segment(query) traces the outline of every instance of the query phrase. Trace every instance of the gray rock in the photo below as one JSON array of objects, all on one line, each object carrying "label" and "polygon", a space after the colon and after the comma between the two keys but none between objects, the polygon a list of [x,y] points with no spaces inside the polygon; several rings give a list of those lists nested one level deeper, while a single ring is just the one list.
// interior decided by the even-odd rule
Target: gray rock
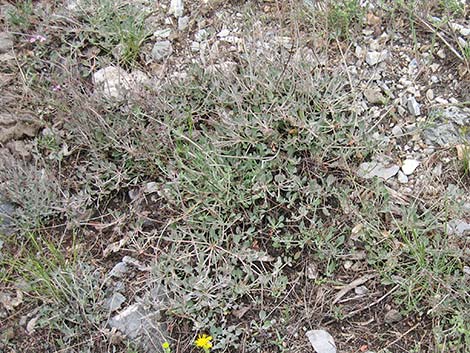
[{"label": "gray rock", "polygon": [[470,36],[470,27],[466,28],[462,28],[460,29],[460,33],[464,36]]},{"label": "gray rock", "polygon": [[108,276],[111,277],[120,278],[125,275],[128,271],[128,267],[126,263],[124,262],[118,262],[109,273]]},{"label": "gray rock", "polygon": [[466,108],[449,107],[441,111],[438,111],[435,115],[435,125],[424,130],[422,134],[426,144],[436,144],[443,147],[455,145],[470,139],[470,132],[464,132],[467,130],[460,127],[470,126],[470,109]]},{"label": "gray rock", "polygon": [[190,47],[192,52],[196,52],[200,51],[201,47],[200,43],[198,42],[192,42]]},{"label": "gray rock", "polygon": [[189,18],[188,16],[185,16],[178,18],[178,30],[183,31],[187,29],[189,25]]},{"label": "gray rock", "polygon": [[365,162],[360,165],[357,174],[358,176],[366,179],[370,179],[374,177],[379,177],[386,180],[392,177],[397,174],[400,168],[398,165],[392,165],[387,167],[380,163],[376,162]]},{"label": "gray rock", "polygon": [[135,90],[145,84],[149,81],[148,77],[142,72],[138,70],[128,73],[124,70],[118,67],[112,66],[108,66],[97,71],[93,76],[94,87],[96,95],[97,93],[108,99],[113,99],[122,100],[130,92]]},{"label": "gray rock", "polygon": [[217,35],[217,37],[222,38],[229,36],[230,32],[228,29],[225,28],[221,30]]},{"label": "gray rock", "polygon": [[306,335],[310,343],[314,349],[318,353],[335,353],[337,352],[335,343],[333,338],[327,331],[323,330],[311,330],[306,332]]},{"label": "gray rock", "polygon": [[365,286],[359,286],[354,289],[355,293],[355,294],[360,295],[364,295],[368,293],[369,291],[369,289]]},{"label": "gray rock", "polygon": [[364,95],[368,102],[372,104],[384,104],[385,102],[385,98],[382,94],[380,89],[377,87],[373,88],[369,88],[364,90]]},{"label": "gray rock", "polygon": [[428,89],[426,92],[426,94],[425,94],[427,99],[430,101],[432,101],[434,98],[434,91],[432,89]]},{"label": "gray rock", "polygon": [[421,113],[419,104],[414,97],[410,97],[407,101],[407,107],[409,112],[414,116],[419,116]]},{"label": "gray rock", "polygon": [[393,136],[398,137],[402,135],[403,135],[403,130],[401,126],[399,125],[395,125],[392,129],[391,131]]},{"label": "gray rock", "polygon": [[122,312],[110,319],[109,323],[110,327],[115,328],[137,343],[141,344],[144,352],[150,353],[161,352],[161,343],[165,342],[168,335],[164,326],[159,320],[161,320],[160,311],[152,311],[144,307],[142,304],[137,303],[128,307]]},{"label": "gray rock", "polygon": [[316,263],[312,263],[307,266],[306,271],[307,278],[311,280],[315,280],[317,279],[319,275],[317,267],[315,264]]},{"label": "gray rock", "polygon": [[404,184],[408,183],[408,177],[401,171],[399,171],[398,174],[398,182],[402,184]]},{"label": "gray rock", "polygon": [[470,223],[462,219],[457,219],[459,220],[452,220],[447,223],[447,232],[452,235],[456,235],[461,236],[470,234]]},{"label": "gray rock", "polygon": [[412,159],[406,159],[403,163],[401,168],[404,174],[407,176],[412,174],[420,164],[420,162],[416,160]]},{"label": "gray rock", "polygon": [[168,38],[171,34],[171,29],[162,29],[160,30],[156,30],[153,34],[154,37],[157,38]]},{"label": "gray rock", "polygon": [[195,39],[198,43],[199,42],[206,40],[209,36],[209,32],[205,29],[199,29],[195,34]]},{"label": "gray rock", "polygon": [[403,318],[402,314],[397,310],[393,309],[391,309],[385,314],[384,319],[385,322],[390,324],[393,323],[401,321]]},{"label": "gray rock", "polygon": [[452,122],[460,126],[470,125],[470,109],[467,109],[455,107],[449,107],[440,112],[441,117],[441,121],[442,120],[446,122]]},{"label": "gray rock", "polygon": [[371,66],[373,66],[383,61],[388,58],[388,51],[386,50],[384,50],[380,52],[376,51],[369,51],[366,55],[366,62]]},{"label": "gray rock", "polygon": [[461,136],[457,128],[454,124],[450,123],[439,123],[433,127],[428,128],[423,131],[423,138],[426,144],[431,145],[431,144],[438,145],[442,147],[446,147],[450,145],[458,144],[461,140]]},{"label": "gray rock", "polygon": [[463,268],[463,272],[467,275],[470,275],[470,267],[468,266],[464,266]]},{"label": "gray rock", "polygon": [[143,192],[146,194],[150,194],[159,192],[161,189],[161,185],[155,182],[149,182],[147,183],[146,183],[143,189]]},{"label": "gray rock", "polygon": [[172,46],[170,41],[169,40],[165,40],[163,41],[159,41],[155,43],[151,53],[152,57],[157,61],[161,61],[165,59],[171,55],[172,51]]},{"label": "gray rock", "polygon": [[183,15],[184,9],[184,5],[183,0],[171,0],[169,12],[169,14],[173,14],[176,17],[180,17]]},{"label": "gray rock", "polygon": [[12,48],[14,44],[14,38],[12,34],[7,32],[0,32],[0,53],[4,53],[10,51]]},{"label": "gray rock", "polygon": [[12,228],[12,218],[15,211],[15,206],[12,204],[0,198],[0,232],[6,233],[8,234],[12,231],[11,226]]},{"label": "gray rock", "polygon": [[410,75],[414,75],[418,72],[419,66],[418,60],[414,59],[409,63],[408,68],[408,72]]},{"label": "gray rock", "polygon": [[115,292],[111,297],[106,300],[105,305],[108,311],[112,312],[116,311],[121,308],[122,304],[127,300],[125,296],[118,292]]},{"label": "gray rock", "polygon": [[134,267],[140,271],[150,271],[150,267],[147,267],[143,265],[140,261],[130,256],[125,256],[122,258],[122,262],[126,264]]}]

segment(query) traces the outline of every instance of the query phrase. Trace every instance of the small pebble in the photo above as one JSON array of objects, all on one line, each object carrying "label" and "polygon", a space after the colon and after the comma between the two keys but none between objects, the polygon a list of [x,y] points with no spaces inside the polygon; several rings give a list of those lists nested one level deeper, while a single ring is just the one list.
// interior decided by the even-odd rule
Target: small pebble
[{"label": "small pebble", "polygon": [[405,175],[411,175],[420,164],[420,162],[416,160],[412,159],[406,159],[403,163],[401,167],[402,170]]},{"label": "small pebble", "polygon": [[390,324],[393,323],[401,321],[403,318],[403,317],[399,311],[394,309],[392,309],[385,314],[384,319],[385,322]]},{"label": "small pebble", "polygon": [[399,171],[398,174],[398,179],[399,183],[404,184],[408,183],[408,177],[401,171]]},{"label": "small pebble", "polygon": [[426,92],[426,98],[430,101],[432,101],[434,98],[434,93],[432,89],[428,89]]}]

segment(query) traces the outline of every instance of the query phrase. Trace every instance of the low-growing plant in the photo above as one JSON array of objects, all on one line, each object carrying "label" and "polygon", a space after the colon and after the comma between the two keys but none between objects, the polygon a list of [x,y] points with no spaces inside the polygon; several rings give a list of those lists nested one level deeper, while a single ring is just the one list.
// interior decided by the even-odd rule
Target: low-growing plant
[{"label": "low-growing plant", "polygon": [[135,63],[139,57],[141,46],[151,34],[145,24],[145,20],[149,13],[143,10],[136,5],[126,2],[118,2],[110,0],[88,0],[81,4],[77,15],[85,24],[81,31],[81,41],[100,48],[107,54],[111,54],[117,57],[119,63],[123,65],[131,65]]},{"label": "low-growing plant", "polygon": [[335,1],[331,3],[327,13],[328,25],[328,30],[338,37],[349,38],[351,28],[363,22],[364,11],[359,0],[344,0],[340,1]]},{"label": "low-growing plant", "polygon": [[34,13],[33,4],[33,0],[27,0],[23,1],[15,2],[15,6],[11,8],[6,10],[6,17],[9,24],[22,30],[28,30],[32,26],[31,21]]}]

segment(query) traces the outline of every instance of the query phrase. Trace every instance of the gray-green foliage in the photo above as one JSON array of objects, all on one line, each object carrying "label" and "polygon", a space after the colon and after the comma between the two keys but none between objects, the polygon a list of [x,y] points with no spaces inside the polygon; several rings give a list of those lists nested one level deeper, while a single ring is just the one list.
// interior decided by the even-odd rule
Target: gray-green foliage
[{"label": "gray-green foliage", "polygon": [[[294,62],[284,68],[277,60],[261,62],[261,58],[250,58],[235,76],[232,72],[208,73],[196,68],[187,81],[170,85],[160,96],[157,114],[149,116],[150,121],[159,122],[166,127],[172,148],[161,172],[161,197],[174,214],[157,238],[163,249],[155,266],[155,277],[163,283],[171,295],[170,313],[193,320],[195,328],[226,326],[226,316],[241,305],[244,297],[258,305],[263,305],[259,293],[274,299],[284,294],[288,285],[285,266],[296,262],[305,247],[313,251],[321,262],[333,260],[340,253],[346,229],[335,229],[329,219],[342,213],[341,202],[346,202],[349,188],[347,164],[361,152],[368,153],[364,124],[353,112],[353,97],[344,90],[345,77],[331,77],[320,71],[310,72],[305,62]],[[356,149],[349,147],[350,141],[361,139],[364,146]],[[266,248],[278,257],[266,256]]]},{"label": "gray-green foliage", "polygon": [[77,11],[77,15],[85,24],[79,33],[79,38],[84,45],[90,44],[102,49],[106,53],[111,54],[112,52],[121,64],[126,65],[133,64],[139,57],[141,47],[150,34],[145,24],[145,20],[149,12],[144,10],[137,5],[131,2],[107,0],[87,0],[80,3]]}]

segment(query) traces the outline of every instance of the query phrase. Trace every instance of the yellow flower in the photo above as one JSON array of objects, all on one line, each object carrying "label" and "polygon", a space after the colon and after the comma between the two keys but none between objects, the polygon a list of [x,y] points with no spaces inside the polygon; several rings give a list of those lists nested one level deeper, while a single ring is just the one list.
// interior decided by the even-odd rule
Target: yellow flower
[{"label": "yellow flower", "polygon": [[170,344],[167,342],[165,342],[162,344],[162,348],[165,349],[169,349],[170,348]]},{"label": "yellow flower", "polygon": [[203,349],[204,349],[207,353],[209,349],[212,348],[212,344],[210,341],[213,339],[212,336],[207,335],[205,334],[201,334],[203,335],[199,335],[195,342],[195,345]]}]

